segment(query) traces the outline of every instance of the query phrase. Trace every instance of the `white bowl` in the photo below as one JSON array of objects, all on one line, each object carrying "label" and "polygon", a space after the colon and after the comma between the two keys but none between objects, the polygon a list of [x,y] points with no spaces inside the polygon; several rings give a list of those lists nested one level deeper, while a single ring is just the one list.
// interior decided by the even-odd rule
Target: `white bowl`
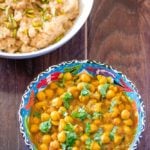
[{"label": "white bowl", "polygon": [[73,37],[80,29],[86,21],[91,11],[93,4],[94,0],[79,0],[80,2],[80,11],[79,15],[75,21],[74,25],[73,26],[60,41],[56,43],[45,48],[39,50],[35,52],[22,53],[18,54],[12,53],[8,53],[0,51],[0,57],[14,59],[22,59],[31,58],[43,55],[51,52],[55,50],[63,45]]}]

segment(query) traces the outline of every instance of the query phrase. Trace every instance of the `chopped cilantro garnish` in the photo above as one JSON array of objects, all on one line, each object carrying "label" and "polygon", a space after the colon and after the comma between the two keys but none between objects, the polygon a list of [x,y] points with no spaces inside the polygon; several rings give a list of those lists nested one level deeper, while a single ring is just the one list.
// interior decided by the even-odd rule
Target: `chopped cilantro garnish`
[{"label": "chopped cilantro garnish", "polygon": [[115,126],[110,133],[109,136],[111,140],[114,140],[114,137],[117,131],[118,127]]},{"label": "chopped cilantro garnish", "polygon": [[46,133],[49,132],[50,128],[51,128],[51,124],[50,120],[48,121],[46,121],[41,123],[39,128],[42,133]]},{"label": "chopped cilantro garnish", "polygon": [[94,138],[94,140],[98,142],[99,143],[100,143],[102,134],[103,134],[103,129],[101,128],[95,133]]},{"label": "chopped cilantro garnish", "polygon": [[92,115],[90,114],[88,114],[87,117],[88,119],[92,119]]},{"label": "chopped cilantro garnish", "polygon": [[57,82],[57,85],[60,87],[64,87],[65,79],[63,78],[61,79]]},{"label": "chopped cilantro garnish", "polygon": [[70,123],[67,127],[66,125],[66,139],[65,143],[62,144],[62,146],[63,150],[71,150],[73,145],[74,145],[75,142],[77,138],[77,134],[73,131],[72,126],[72,124],[70,127]]},{"label": "chopped cilantro garnish", "polygon": [[112,99],[111,105],[109,109],[109,112],[113,112],[114,107],[117,105],[117,101],[113,100]]},{"label": "chopped cilantro garnish", "polygon": [[66,124],[65,129],[64,127],[65,131],[74,131],[74,127],[71,123],[67,123],[69,124]]},{"label": "chopped cilantro garnish", "polygon": [[40,118],[41,114],[40,112],[34,112],[33,116],[39,118]]},{"label": "chopped cilantro garnish", "polygon": [[69,109],[70,105],[70,102],[73,98],[72,94],[69,92],[67,92],[64,94],[63,101],[65,108]]},{"label": "chopped cilantro garnish", "polygon": [[62,115],[65,117],[69,114],[65,111],[61,113],[63,114]]},{"label": "chopped cilantro garnish", "polygon": [[77,136],[75,132],[67,132],[67,137],[66,142],[69,147],[72,147],[74,144],[77,138]]},{"label": "chopped cilantro garnish", "polygon": [[88,134],[90,133],[91,127],[90,123],[88,121],[85,126],[85,133]]},{"label": "chopped cilantro garnish", "polygon": [[72,117],[77,118],[81,120],[83,120],[87,118],[88,114],[85,110],[84,108],[78,108],[80,109],[76,112],[73,112],[72,115]]},{"label": "chopped cilantro garnish", "polygon": [[107,83],[98,87],[99,91],[101,94],[103,98],[107,96],[106,95],[108,89],[110,85],[110,84]]},{"label": "chopped cilantro garnish", "polygon": [[98,119],[102,117],[102,113],[100,112],[94,112],[92,118],[93,119]]},{"label": "chopped cilantro garnish", "polygon": [[73,145],[74,145],[75,142],[77,138],[76,132],[75,134],[74,130],[74,126],[70,123],[66,124],[66,125],[64,129],[66,132],[66,139],[65,143],[62,144],[62,149],[65,150],[71,150]]},{"label": "chopped cilantro garnish", "polygon": [[81,96],[88,96],[90,93],[90,91],[85,87],[84,87],[81,92]]},{"label": "chopped cilantro garnish", "polygon": [[88,138],[85,143],[86,145],[86,149],[89,150],[91,149],[91,145],[92,141],[90,138]]}]

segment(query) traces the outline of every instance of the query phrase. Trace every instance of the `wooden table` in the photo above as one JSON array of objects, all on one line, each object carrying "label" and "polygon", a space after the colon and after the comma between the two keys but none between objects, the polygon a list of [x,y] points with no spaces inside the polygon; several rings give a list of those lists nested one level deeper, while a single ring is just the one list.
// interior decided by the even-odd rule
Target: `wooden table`
[{"label": "wooden table", "polygon": [[140,144],[139,145],[139,150],[150,150],[150,103],[149,104],[150,96],[150,0],[95,0],[93,10],[87,22],[77,35],[70,41],[61,48],[47,55],[38,58],[25,60],[16,60],[0,59],[0,129],[0,150],[22,150],[27,149],[22,138],[19,131],[18,114],[17,114],[22,94],[29,83],[39,73],[54,64],[57,64],[63,61],[75,59],[91,59],[96,60],[110,64],[128,76],[136,85],[143,99],[147,116],[146,129]]}]

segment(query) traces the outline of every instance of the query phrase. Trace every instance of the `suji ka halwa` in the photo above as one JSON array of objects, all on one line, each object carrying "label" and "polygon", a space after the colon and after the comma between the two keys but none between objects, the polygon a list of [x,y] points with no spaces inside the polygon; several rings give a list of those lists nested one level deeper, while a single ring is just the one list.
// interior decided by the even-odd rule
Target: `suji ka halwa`
[{"label": "suji ka halwa", "polygon": [[10,53],[25,53],[39,50],[55,43],[59,41],[73,25],[74,21],[77,17],[79,13],[79,0],[0,0],[0,50]]},{"label": "suji ka halwa", "polygon": [[29,128],[31,135],[32,142],[35,144],[38,150],[124,150],[128,149],[133,140],[136,128],[137,117],[137,113],[135,109],[132,109],[132,104],[131,100],[127,97],[118,85],[114,84],[112,77],[107,77],[100,75],[93,77],[86,73],[82,73],[78,75],[73,76],[70,72],[59,75],[59,80],[51,82],[45,90],[38,92],[35,99],[35,103],[32,107],[29,122]]}]

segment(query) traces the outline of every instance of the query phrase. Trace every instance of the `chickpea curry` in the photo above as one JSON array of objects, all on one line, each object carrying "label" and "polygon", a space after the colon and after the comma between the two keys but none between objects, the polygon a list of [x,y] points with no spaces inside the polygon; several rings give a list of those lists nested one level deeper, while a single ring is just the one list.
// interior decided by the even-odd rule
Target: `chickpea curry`
[{"label": "chickpea curry", "polygon": [[133,103],[126,95],[119,85],[115,84],[112,78],[103,76],[102,75],[92,76],[86,73],[82,73],[78,75],[74,75],[68,72],[59,75],[59,79],[50,83],[45,90],[38,92],[35,98],[35,102],[32,107],[30,116],[29,121],[29,128],[31,135],[32,142],[35,144],[38,150],[113,150],[124,150],[128,149],[134,137],[137,125],[137,110],[132,108]]}]

